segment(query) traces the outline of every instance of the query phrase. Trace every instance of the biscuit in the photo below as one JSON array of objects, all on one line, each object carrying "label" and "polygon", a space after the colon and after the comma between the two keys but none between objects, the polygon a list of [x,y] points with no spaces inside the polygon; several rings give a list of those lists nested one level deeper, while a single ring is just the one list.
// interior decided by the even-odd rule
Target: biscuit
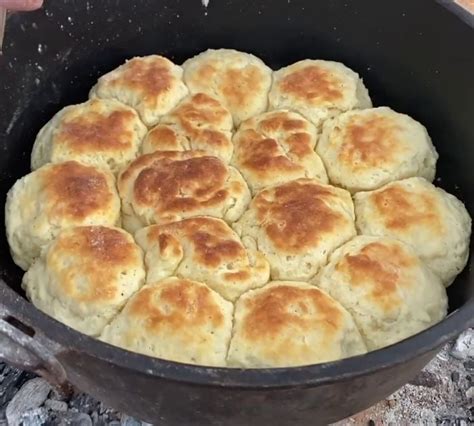
[{"label": "biscuit", "polygon": [[203,284],[195,281],[172,277],[156,283],[146,285],[128,302],[123,310],[105,329],[101,339],[116,346],[155,357],[180,362],[210,366],[223,366],[231,334],[233,305],[222,298],[215,292]]},{"label": "biscuit", "polygon": [[120,224],[120,200],[115,187],[115,179],[110,172],[91,166],[87,166],[74,161],[46,165],[18,180],[8,193],[5,208],[6,220],[6,232],[13,259],[24,270],[28,269],[44,247],[54,239],[62,229],[82,225],[108,225],[112,226]]},{"label": "biscuit", "polygon": [[112,100],[103,100],[95,99],[84,103],[63,108],[41,129],[36,138],[31,155],[31,168],[34,170],[48,163],[55,163],[73,160],[98,167],[107,168],[116,173],[131,161],[136,158],[142,141],[146,134],[147,129],[134,110],[119,102]]},{"label": "biscuit", "polygon": [[299,178],[314,178],[326,184],[328,180],[323,163],[314,150],[316,142],[316,128],[299,114],[285,110],[264,113],[243,122],[233,138],[234,148],[234,155],[231,163],[241,171],[250,188],[254,193],[268,186],[282,183]]},{"label": "biscuit", "polygon": [[325,165],[332,184],[343,187],[352,192],[376,189],[385,184],[392,181],[415,176],[423,177],[430,181],[434,180],[438,155],[424,126],[406,115],[398,113],[386,107],[380,107],[371,109],[355,110],[343,113],[331,120],[324,122],[322,134],[318,142],[316,151],[322,159]]},{"label": "biscuit", "polygon": [[131,235],[120,229],[100,226],[84,226],[63,230],[53,242],[42,252],[41,256],[23,277],[22,285],[33,304],[42,311],[65,324],[85,334],[97,337],[104,328],[120,310],[130,296],[144,284],[145,276],[141,249],[136,245]]},{"label": "biscuit", "polygon": [[357,193],[354,197],[356,216],[356,225],[359,232],[364,235],[387,236],[399,239],[412,247],[421,258],[441,279],[447,287],[466,265],[469,253],[469,243],[471,231],[471,219],[463,203],[454,196],[435,186],[422,178],[414,177],[388,184],[375,191]]},{"label": "biscuit", "polygon": [[134,232],[140,228],[152,224],[161,224],[201,215],[223,218],[227,223],[232,223],[242,215],[250,200],[250,193],[246,183],[237,170],[228,166],[216,157],[209,156],[201,151],[166,151],[143,155],[136,160],[119,176],[118,183],[119,193],[122,200],[123,224],[126,229]]},{"label": "biscuit", "polygon": [[122,65],[99,78],[97,83],[91,90],[90,97],[109,98],[115,99],[128,105],[136,110],[144,123],[148,126],[152,126],[158,123],[160,117],[169,112],[183,98],[188,94],[188,90],[182,79],[183,72],[182,68],[164,57],[157,55],[152,55],[141,57],[135,57],[127,61]]},{"label": "biscuit", "polygon": [[354,211],[350,194],[342,189],[322,184],[315,180],[307,179],[300,179],[280,185],[270,187],[258,193],[252,201],[248,209],[234,227],[246,246],[259,250],[265,255],[270,264],[272,279],[283,279],[303,281],[310,279],[326,261],[329,254],[356,234],[354,222]]},{"label": "biscuit", "polygon": [[157,126],[150,130],[143,143],[141,151],[145,154],[160,151],[176,151],[201,150],[226,162],[230,161],[234,149],[231,141],[233,124],[230,112],[216,99],[203,93],[199,93],[185,99],[173,110],[162,118]]},{"label": "biscuit", "polygon": [[192,94],[201,92],[216,97],[231,113],[236,127],[240,122],[265,111],[268,105],[268,94],[272,79],[272,71],[264,64],[262,60],[251,54],[230,49],[210,49],[184,62],[183,66],[184,72],[184,80]]},{"label": "biscuit", "polygon": [[246,250],[236,233],[223,220],[210,217],[195,217],[165,225],[155,225],[139,230],[136,235],[137,242],[143,249],[145,253],[145,263],[147,267],[147,282],[156,282],[171,275],[204,282],[226,299],[233,301],[245,291],[254,288],[264,285],[269,279],[269,264],[263,255],[257,251],[251,250]]},{"label": "biscuit", "polygon": [[352,315],[362,335],[369,351],[384,347],[402,340],[423,330],[440,321],[447,314],[447,298],[446,291],[440,279],[425,265],[408,245],[392,238],[380,237],[357,236],[331,254],[329,263],[321,271],[315,283],[348,310]]},{"label": "biscuit", "polygon": [[236,303],[234,324],[228,357],[228,366],[250,368],[287,367],[327,362],[365,353],[366,348],[350,314],[336,301],[318,288],[302,282],[294,282],[276,281],[260,289],[252,290],[244,294]]},{"label": "biscuit", "polygon": [[372,106],[368,92],[358,74],[340,63],[331,61],[305,59],[283,68],[273,73],[273,81],[269,96],[270,109],[289,109],[300,113],[318,127],[325,120],[342,112],[357,108],[368,108]]}]

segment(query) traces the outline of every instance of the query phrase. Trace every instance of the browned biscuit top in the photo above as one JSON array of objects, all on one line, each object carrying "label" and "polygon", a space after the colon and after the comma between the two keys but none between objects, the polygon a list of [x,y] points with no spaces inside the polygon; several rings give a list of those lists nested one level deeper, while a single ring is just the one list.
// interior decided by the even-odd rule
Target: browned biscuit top
[{"label": "browned biscuit top", "polygon": [[[212,290],[203,285],[197,285],[192,280],[171,278],[163,281],[158,285],[143,287],[129,303],[127,307],[129,318],[146,318],[144,326],[152,334],[158,332],[162,329],[168,330],[172,329],[176,331],[191,329],[195,330],[204,325],[215,328],[224,326],[224,317],[222,309],[216,301]],[[187,334],[192,342],[196,339],[193,333],[185,333],[182,337],[183,339]]]},{"label": "browned biscuit top", "polygon": [[46,170],[42,179],[44,183],[48,201],[47,206],[49,210],[48,214],[50,218],[59,217],[63,219],[69,218],[75,221],[81,220],[94,213],[102,210],[106,207],[113,204],[115,195],[108,181],[105,172],[94,167],[83,165],[74,161],[69,161],[62,163],[54,164]]},{"label": "browned biscuit top", "polygon": [[412,192],[402,186],[394,184],[383,189],[375,192],[371,195],[374,205],[380,216],[384,222],[386,228],[403,233],[407,233],[416,232],[416,228],[421,226],[433,233],[433,236],[443,234],[444,228],[441,222],[441,213],[439,209],[439,204],[436,198],[436,193],[432,192]]},{"label": "browned biscuit top", "polygon": [[341,89],[342,81],[332,73],[325,69],[316,65],[308,65],[291,73],[284,77],[280,83],[280,89],[283,93],[287,93],[297,98],[313,102],[334,102],[342,99],[344,95]]},{"label": "browned biscuit top", "polygon": [[411,268],[417,267],[420,263],[417,257],[400,243],[394,241],[390,243],[386,241],[382,242],[372,242],[363,247],[358,253],[345,255],[340,262],[336,265],[336,269],[347,277],[345,281],[348,285],[356,287],[360,286],[369,287],[368,296],[372,302],[386,312],[398,309],[404,302],[399,291],[400,286],[410,286],[414,283],[400,278]]},{"label": "browned biscuit top", "polygon": [[89,108],[80,114],[66,114],[60,126],[58,131],[54,136],[54,140],[55,144],[61,144],[71,152],[79,154],[99,152],[119,152],[135,148],[133,143],[135,136],[131,125],[137,118],[136,114],[125,106],[121,109],[106,111],[102,105],[104,101],[95,99],[90,101]]},{"label": "browned biscuit top", "polygon": [[134,244],[133,238],[125,232],[118,229],[99,226],[85,226],[72,228],[62,232],[53,244],[52,249],[48,252],[47,261],[50,270],[55,272],[62,291],[77,302],[91,302],[95,303],[115,300],[120,298],[121,285],[119,281],[121,272],[131,268],[141,267],[142,262],[140,249]]},{"label": "browned biscuit top", "polygon": [[299,253],[318,244],[326,235],[334,232],[340,226],[344,226],[348,219],[341,213],[331,207],[331,203],[338,198],[337,189],[326,185],[321,185],[311,179],[299,179],[282,185],[262,191],[255,197],[253,202],[257,212],[258,219],[266,233],[273,242],[277,248],[289,253]]}]

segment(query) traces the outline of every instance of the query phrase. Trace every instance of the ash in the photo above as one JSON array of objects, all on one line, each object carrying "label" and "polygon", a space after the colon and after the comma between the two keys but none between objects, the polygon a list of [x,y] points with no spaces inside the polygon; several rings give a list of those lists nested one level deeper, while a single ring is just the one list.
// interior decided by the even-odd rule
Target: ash
[{"label": "ash", "polygon": [[[466,426],[474,423],[474,329],[468,329],[454,342],[446,346],[416,378],[392,395],[369,409],[350,418],[337,423],[332,426],[367,425],[430,424]],[[148,424],[107,407],[90,396],[76,391],[70,398],[63,398],[42,379],[30,374],[0,363],[0,426],[38,426],[42,425],[63,426],[69,425],[80,426],[99,425],[122,426],[144,426]]]}]

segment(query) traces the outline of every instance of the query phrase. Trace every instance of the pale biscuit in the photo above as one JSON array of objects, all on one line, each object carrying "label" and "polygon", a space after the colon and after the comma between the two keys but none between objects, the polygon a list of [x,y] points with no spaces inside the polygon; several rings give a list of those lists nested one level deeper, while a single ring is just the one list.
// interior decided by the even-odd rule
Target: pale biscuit
[{"label": "pale biscuit", "polygon": [[201,92],[215,97],[220,100],[231,113],[236,126],[242,121],[265,111],[268,105],[268,94],[272,79],[272,71],[264,64],[262,60],[253,55],[230,49],[210,49],[184,62],[183,66],[184,72],[184,80],[192,94]]},{"label": "pale biscuit", "polygon": [[158,123],[160,117],[167,113],[183,98],[188,94],[188,90],[182,79],[183,75],[183,69],[164,57],[157,55],[152,55],[141,57],[135,57],[127,61],[122,65],[99,78],[97,83],[91,91],[90,97],[109,98],[116,99],[128,105],[136,110],[144,123],[148,126],[152,126]]},{"label": "pale biscuit", "polygon": [[385,184],[392,181],[415,176],[423,177],[430,181],[434,180],[438,156],[425,127],[405,114],[398,113],[387,107],[381,107],[372,109],[356,110],[343,113],[331,120],[324,122],[322,134],[318,142],[316,150],[325,164],[331,183],[345,188],[352,192],[376,189]]},{"label": "pale biscuit", "polygon": [[358,236],[335,251],[330,257],[329,264],[322,269],[315,283],[345,307],[352,315],[370,351],[398,342],[423,330],[440,321],[447,314],[447,298],[446,291],[440,279],[420,260],[411,247],[395,239],[383,237]]},{"label": "pale biscuit", "polygon": [[34,170],[47,163],[55,163],[73,160],[103,168],[107,168],[116,173],[124,167],[137,156],[142,141],[146,134],[147,129],[133,109],[115,100],[104,100],[94,99],[81,104],[68,106],[59,111],[40,131],[36,137],[31,156],[31,168]]},{"label": "pale biscuit", "polygon": [[112,226],[120,224],[120,199],[116,190],[114,177],[110,172],[91,166],[87,166],[74,161],[46,165],[18,180],[8,193],[5,208],[5,216],[6,232],[13,259],[24,270],[28,269],[40,253],[41,249],[53,240],[62,229],[82,225],[108,225]]},{"label": "pale biscuit", "polygon": [[252,290],[244,294],[236,303],[234,324],[228,357],[228,366],[250,368],[284,367],[305,365],[332,361],[365,353],[366,348],[350,314],[336,301],[318,288],[302,282],[275,281],[260,289]]},{"label": "pale biscuit", "polygon": [[269,96],[270,109],[289,109],[299,112],[318,127],[325,120],[342,112],[357,108],[370,108],[372,104],[367,90],[358,74],[341,63],[330,61],[305,59],[283,68],[273,73],[273,81]]},{"label": "pale biscuit", "polygon": [[136,240],[145,252],[145,263],[147,267],[147,282],[155,282],[172,275],[204,282],[226,299],[233,301],[245,291],[254,288],[264,285],[269,279],[269,264],[262,254],[254,250],[246,250],[236,233],[223,220],[210,217],[195,217],[165,225],[155,225],[139,230],[136,235]]},{"label": "pale biscuit", "polygon": [[231,336],[233,305],[202,283],[173,277],[153,284],[147,284],[129,301],[121,313],[105,329],[101,339],[116,346],[155,357],[180,362],[210,366],[224,366],[228,346]]},{"label": "pale biscuit", "polygon": [[314,150],[316,142],[316,128],[299,114],[285,110],[265,112],[242,123],[238,131],[233,137],[234,153],[232,164],[241,171],[252,192],[256,192],[268,186],[282,183],[299,178],[314,178],[326,184],[328,180],[323,163]]},{"label": "pale biscuit", "polygon": [[123,222],[125,229],[134,232],[140,228],[152,224],[163,224],[195,216],[203,215],[222,218],[229,223],[236,221],[242,214],[250,201],[250,193],[246,183],[237,170],[228,166],[216,157],[209,156],[201,151],[166,151],[143,155],[136,160],[119,176],[118,183],[119,193],[122,200]]},{"label": "pale biscuit", "polygon": [[149,131],[142,145],[143,154],[159,151],[176,151],[201,150],[226,162],[230,161],[234,149],[231,141],[233,124],[231,113],[216,99],[201,92],[184,99],[175,109],[160,119],[160,124]]},{"label": "pale biscuit", "polygon": [[469,253],[469,245],[471,230],[471,219],[463,203],[454,196],[435,186],[422,178],[414,177],[388,184],[377,190],[369,192],[362,192],[355,194],[354,199],[356,215],[356,225],[359,232],[365,235],[390,236],[398,239],[412,246],[421,259],[439,276],[444,284],[448,286],[466,265]]},{"label": "pale biscuit", "polygon": [[63,230],[53,242],[42,252],[41,256],[33,265],[24,276],[22,285],[33,304],[42,311],[65,324],[85,334],[97,337],[104,328],[120,310],[130,296],[144,284],[145,276],[141,249],[136,245],[131,235],[120,229],[100,226],[84,226]]},{"label": "pale biscuit", "polygon": [[354,212],[350,194],[342,189],[322,184],[315,180],[307,179],[300,179],[283,184],[267,188],[256,195],[240,220],[233,227],[241,237],[244,244],[251,248],[257,249],[263,253],[270,263],[272,279],[309,280],[325,262],[331,252],[355,235]]}]

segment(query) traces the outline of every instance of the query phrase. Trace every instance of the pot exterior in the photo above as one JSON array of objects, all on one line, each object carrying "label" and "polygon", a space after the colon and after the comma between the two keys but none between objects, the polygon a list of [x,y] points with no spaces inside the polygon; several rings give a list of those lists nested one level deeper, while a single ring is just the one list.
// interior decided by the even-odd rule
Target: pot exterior
[{"label": "pot exterior", "polygon": [[220,386],[203,386],[167,380],[151,375],[141,374],[122,368],[86,354],[72,351],[62,353],[58,359],[64,367],[71,382],[79,388],[85,390],[106,404],[144,421],[159,425],[246,425],[250,426],[325,425],[342,419],[368,408],[383,398],[389,395],[415,377],[420,370],[432,359],[440,348],[413,359],[408,362],[355,378],[340,379],[334,376],[334,383],[311,387],[298,387],[274,389],[243,389]]}]

